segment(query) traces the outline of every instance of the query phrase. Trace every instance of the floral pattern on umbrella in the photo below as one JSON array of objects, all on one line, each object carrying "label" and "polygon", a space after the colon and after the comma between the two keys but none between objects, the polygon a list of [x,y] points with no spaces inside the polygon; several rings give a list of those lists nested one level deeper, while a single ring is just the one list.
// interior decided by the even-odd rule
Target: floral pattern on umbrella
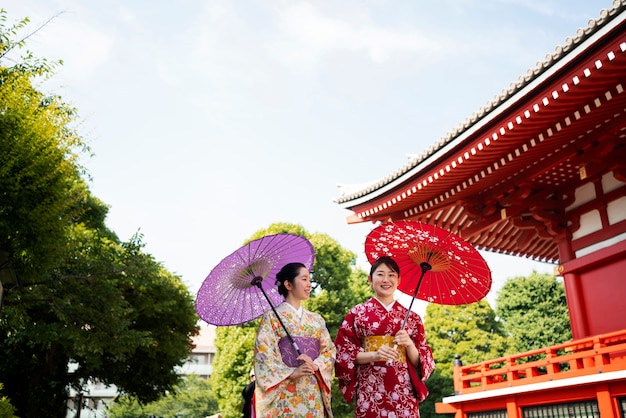
[{"label": "floral pattern on umbrella", "polygon": [[284,298],[278,292],[275,283],[276,275],[284,265],[293,262],[301,262],[310,270],[314,262],[314,248],[307,238],[297,235],[284,233],[266,236],[250,242],[223,259],[210,273],[201,285],[196,298],[196,311],[201,319],[212,325],[221,326],[236,325],[248,322],[259,317],[269,310],[283,302]]},{"label": "floral pattern on umbrella", "polygon": [[399,265],[401,272],[401,280],[398,286],[398,290],[428,302],[449,305],[469,304],[481,300],[490,291],[492,283],[491,272],[485,260],[475,248],[456,235],[444,229],[431,225],[413,221],[396,221],[382,224],[372,230],[366,238],[365,249],[368,260],[372,263],[381,256],[391,256]]}]

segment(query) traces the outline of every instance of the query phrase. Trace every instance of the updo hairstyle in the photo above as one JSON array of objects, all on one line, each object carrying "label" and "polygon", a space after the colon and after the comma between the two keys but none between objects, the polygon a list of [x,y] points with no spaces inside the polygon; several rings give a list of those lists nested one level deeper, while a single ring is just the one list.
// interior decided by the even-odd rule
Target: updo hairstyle
[{"label": "updo hairstyle", "polygon": [[286,298],[288,291],[284,283],[286,280],[293,285],[295,281],[296,276],[298,275],[301,268],[307,268],[303,263],[293,262],[285,265],[276,276],[276,286],[277,284],[279,294]]}]

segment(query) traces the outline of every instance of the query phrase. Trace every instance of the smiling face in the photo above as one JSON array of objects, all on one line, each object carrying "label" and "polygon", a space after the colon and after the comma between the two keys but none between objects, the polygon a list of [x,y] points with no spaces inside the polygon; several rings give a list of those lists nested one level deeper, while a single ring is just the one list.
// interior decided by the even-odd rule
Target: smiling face
[{"label": "smiling face", "polygon": [[288,291],[286,301],[296,308],[300,307],[300,302],[309,298],[312,287],[310,274],[307,268],[301,267],[298,272],[292,283],[288,281],[283,282]]},{"label": "smiling face", "polygon": [[376,267],[368,278],[377,298],[386,305],[390,303],[394,300],[393,294],[397,288],[400,278],[398,273],[388,265],[386,263],[382,263]]}]

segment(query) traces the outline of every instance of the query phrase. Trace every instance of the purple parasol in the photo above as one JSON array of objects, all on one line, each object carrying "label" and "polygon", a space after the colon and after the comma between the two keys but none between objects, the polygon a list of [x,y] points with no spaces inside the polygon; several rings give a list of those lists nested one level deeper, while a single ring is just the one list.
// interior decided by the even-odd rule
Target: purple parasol
[{"label": "purple parasol", "polygon": [[217,326],[238,325],[255,319],[285,300],[278,292],[275,283],[276,275],[284,265],[293,262],[301,262],[310,270],[314,261],[314,249],[309,240],[302,236],[284,233],[266,236],[248,243],[222,260],[205,279],[198,292],[196,300],[196,311],[201,318],[208,323]]}]

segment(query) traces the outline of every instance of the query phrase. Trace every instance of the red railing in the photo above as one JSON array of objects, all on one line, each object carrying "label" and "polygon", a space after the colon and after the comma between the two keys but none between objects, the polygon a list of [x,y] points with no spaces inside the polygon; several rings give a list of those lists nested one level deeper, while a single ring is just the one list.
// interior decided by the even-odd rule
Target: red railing
[{"label": "red railing", "polygon": [[454,387],[457,395],[542,382],[621,370],[626,370],[626,329],[622,331],[576,340],[545,348],[517,354],[466,366],[454,366]]}]

